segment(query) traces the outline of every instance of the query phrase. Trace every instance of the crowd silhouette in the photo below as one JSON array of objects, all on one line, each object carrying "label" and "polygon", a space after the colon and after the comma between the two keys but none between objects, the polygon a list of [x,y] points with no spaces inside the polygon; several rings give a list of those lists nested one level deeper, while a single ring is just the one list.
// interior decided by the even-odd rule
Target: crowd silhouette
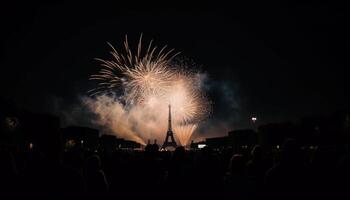
[{"label": "crowd silhouette", "polygon": [[216,150],[208,147],[195,151],[187,150],[183,147],[177,147],[174,152],[160,151],[157,144],[150,144],[146,146],[144,151],[125,151],[103,152],[90,151],[77,147],[64,152],[56,150],[52,147],[47,151],[41,151],[34,148],[30,151],[18,152],[2,148],[0,153],[0,176],[2,194],[8,193],[14,196],[23,194],[35,196],[86,197],[94,197],[98,198],[110,196],[115,197],[144,198],[148,197],[157,198],[206,198],[210,197],[216,199],[253,199],[267,197],[274,199],[299,198],[322,196],[330,196],[346,194],[347,185],[342,183],[349,180],[349,151],[342,152],[320,149],[308,150],[301,148],[296,139],[287,139],[279,150],[267,151],[259,145],[254,146],[250,153],[242,152],[235,152],[231,149]]}]

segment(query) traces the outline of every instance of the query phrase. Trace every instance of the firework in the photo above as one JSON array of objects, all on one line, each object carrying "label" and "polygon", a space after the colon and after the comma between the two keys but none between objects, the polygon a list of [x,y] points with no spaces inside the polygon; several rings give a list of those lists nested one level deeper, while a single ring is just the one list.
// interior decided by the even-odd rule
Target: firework
[{"label": "firework", "polygon": [[198,125],[196,124],[188,124],[184,125],[179,125],[175,126],[175,132],[179,141],[182,146],[184,146],[188,145],[188,143],[192,135],[192,134],[196,129]]},{"label": "firework", "polygon": [[[116,90],[122,90],[122,94],[116,100],[119,106],[122,100],[124,108],[123,113],[128,113],[123,115],[124,119],[128,121],[129,129],[135,129],[135,125],[138,130],[133,132],[146,140],[146,137],[163,139],[166,128],[162,124],[166,125],[167,109],[167,105],[171,103],[173,110],[173,116],[174,128],[178,139],[182,145],[186,144],[197,127],[199,122],[207,116],[210,106],[205,96],[198,85],[195,73],[185,70],[184,64],[174,64],[173,59],[179,53],[174,53],[174,49],[168,50],[166,46],[159,49],[152,46],[152,41],[148,44],[146,50],[142,52],[142,36],[141,36],[135,53],[130,49],[128,41],[126,36],[124,43],[124,53],[119,53],[110,43],[112,60],[95,59],[101,63],[101,68],[98,74],[92,75],[89,79],[98,81],[98,87],[88,92],[93,96],[100,96],[110,92],[115,93]],[[146,120],[147,124],[143,124]],[[131,121],[133,122],[130,126]]]},{"label": "firework", "polygon": [[158,96],[166,94],[173,79],[175,71],[169,69],[170,62],[178,53],[171,55],[173,50],[166,51],[166,46],[160,49],[160,51],[156,54],[157,47],[152,47],[152,40],[149,44],[145,53],[143,54],[141,50],[142,46],[142,35],[139,41],[136,55],[133,55],[128,43],[127,37],[125,38],[124,47],[126,56],[120,53],[110,44],[109,45],[112,49],[111,54],[114,59],[112,60],[105,60],[97,58],[96,60],[100,61],[102,68],[99,73],[91,76],[90,79],[100,81],[97,88],[96,88],[88,92],[92,95],[96,95],[112,89],[118,87],[118,86],[124,88],[126,95],[124,97],[127,103],[140,102],[144,101],[149,95],[156,95]]}]

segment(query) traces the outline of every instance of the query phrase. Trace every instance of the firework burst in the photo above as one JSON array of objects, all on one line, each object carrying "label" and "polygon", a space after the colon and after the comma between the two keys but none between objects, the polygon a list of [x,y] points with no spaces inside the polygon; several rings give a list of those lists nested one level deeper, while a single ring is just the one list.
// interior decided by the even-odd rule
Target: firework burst
[{"label": "firework burst", "polygon": [[127,103],[132,103],[136,101],[139,103],[145,100],[150,95],[164,95],[169,90],[169,86],[173,79],[175,71],[169,69],[171,59],[179,53],[172,54],[173,50],[166,51],[166,45],[157,52],[157,47],[152,47],[152,40],[148,45],[148,47],[145,53],[142,52],[142,36],[141,36],[138,44],[137,53],[133,55],[128,43],[127,36],[126,37],[124,43],[125,56],[117,51],[112,45],[108,43],[112,49],[111,54],[114,59],[112,60],[105,60],[97,58],[95,59],[101,62],[101,69],[98,74],[91,75],[90,80],[99,80],[98,87],[89,91],[89,93],[93,96],[103,93],[119,86],[120,87],[124,88],[126,95],[124,96]]},{"label": "firework burst", "polygon": [[[148,44],[145,52],[142,51],[142,34],[137,45],[136,53],[132,53],[126,36],[124,43],[124,53],[119,53],[110,43],[109,45],[112,49],[111,54],[114,58],[111,60],[95,59],[101,63],[101,68],[98,74],[91,75],[90,80],[98,80],[98,87],[88,92],[92,96],[97,96],[104,95],[109,92],[113,92],[118,89],[124,90],[119,97],[124,103],[124,105],[130,113],[142,113],[142,117],[147,113],[147,118],[157,122],[166,121],[167,105],[171,103],[173,110],[174,124],[180,143],[184,145],[190,138],[193,132],[197,127],[199,122],[206,117],[209,112],[210,105],[197,83],[196,74],[187,70],[182,65],[176,64],[172,61],[174,57],[178,55],[173,49],[167,50],[166,46],[159,48],[152,46],[152,41]],[[159,134],[153,133],[157,135],[166,132],[162,130]],[[128,116],[126,120],[130,120],[130,116]],[[141,124],[138,120],[135,124]]]}]

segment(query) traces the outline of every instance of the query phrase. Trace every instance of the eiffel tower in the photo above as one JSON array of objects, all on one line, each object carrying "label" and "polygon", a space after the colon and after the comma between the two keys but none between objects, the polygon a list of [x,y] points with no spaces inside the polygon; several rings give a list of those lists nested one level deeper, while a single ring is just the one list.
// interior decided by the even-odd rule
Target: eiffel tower
[{"label": "eiffel tower", "polygon": [[[162,148],[171,147],[172,147],[176,148],[177,146],[177,145],[174,138],[174,134],[172,130],[171,117],[171,106],[169,103],[169,110],[168,125],[168,129],[167,131],[165,140],[162,146]],[[170,137],[170,142],[169,140]]]}]

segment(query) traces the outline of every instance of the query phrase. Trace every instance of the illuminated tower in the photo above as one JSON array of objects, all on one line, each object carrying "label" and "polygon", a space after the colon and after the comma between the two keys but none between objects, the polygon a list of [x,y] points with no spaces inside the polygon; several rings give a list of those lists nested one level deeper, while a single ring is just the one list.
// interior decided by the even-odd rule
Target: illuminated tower
[{"label": "illuminated tower", "polygon": [[[169,103],[169,108],[168,125],[168,129],[167,131],[165,140],[162,146],[162,148],[171,147],[172,147],[176,148],[177,146],[177,145],[174,138],[174,134],[172,130],[171,115],[171,106]],[[170,137],[170,142],[169,140]]]}]

